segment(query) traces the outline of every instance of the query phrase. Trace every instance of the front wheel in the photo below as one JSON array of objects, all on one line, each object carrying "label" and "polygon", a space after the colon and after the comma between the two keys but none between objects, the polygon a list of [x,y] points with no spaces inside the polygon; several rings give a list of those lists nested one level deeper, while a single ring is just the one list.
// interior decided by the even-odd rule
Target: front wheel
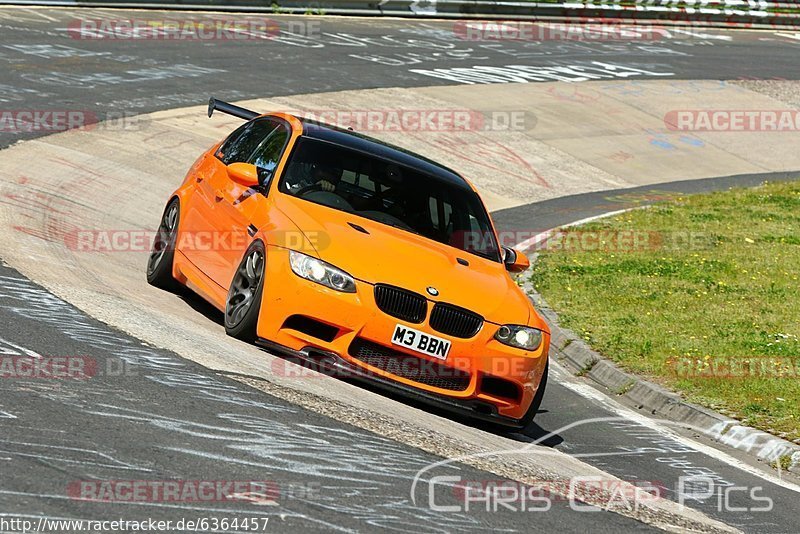
[{"label": "front wheel", "polygon": [[226,299],[225,316],[225,329],[227,334],[238,339],[251,343],[257,339],[257,326],[264,283],[265,263],[265,249],[262,241],[255,241],[248,249],[235,273]]},{"label": "front wheel", "polygon": [[147,283],[165,290],[175,290],[178,285],[172,274],[175,246],[180,215],[179,199],[175,198],[167,205],[153,243],[151,252],[148,259],[147,274]]}]

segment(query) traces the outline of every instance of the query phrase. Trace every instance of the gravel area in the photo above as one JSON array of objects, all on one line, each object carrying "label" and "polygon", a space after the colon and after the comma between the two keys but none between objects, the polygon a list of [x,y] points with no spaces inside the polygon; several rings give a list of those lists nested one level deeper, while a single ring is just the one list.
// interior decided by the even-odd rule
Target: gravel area
[{"label": "gravel area", "polygon": [[778,100],[787,104],[794,108],[800,109],[800,81],[786,80],[739,80],[730,82],[733,84]]}]

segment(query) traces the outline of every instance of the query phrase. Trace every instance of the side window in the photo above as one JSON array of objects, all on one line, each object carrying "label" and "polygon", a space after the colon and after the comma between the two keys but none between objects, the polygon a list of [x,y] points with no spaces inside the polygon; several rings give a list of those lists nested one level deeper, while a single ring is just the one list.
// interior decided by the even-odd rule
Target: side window
[{"label": "side window", "polygon": [[226,165],[237,162],[248,162],[251,156],[256,149],[279,124],[273,119],[265,118],[252,120],[234,131],[222,145],[215,155]]},{"label": "side window", "polygon": [[279,124],[257,147],[253,152],[248,162],[253,163],[258,169],[260,175],[272,176],[277,166],[289,136],[289,131],[285,126]]}]

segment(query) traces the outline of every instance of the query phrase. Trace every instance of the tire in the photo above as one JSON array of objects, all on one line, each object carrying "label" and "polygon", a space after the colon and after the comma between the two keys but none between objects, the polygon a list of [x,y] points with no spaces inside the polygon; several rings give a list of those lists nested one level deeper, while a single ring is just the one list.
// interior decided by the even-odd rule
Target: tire
[{"label": "tire", "polygon": [[542,404],[546,388],[549,371],[549,357],[548,359],[539,386],[532,402],[526,413],[519,421],[519,425],[515,427],[515,432],[524,431],[533,421]]},{"label": "tire", "polygon": [[252,344],[257,338],[257,326],[263,290],[266,259],[264,244],[260,241],[254,241],[246,251],[233,277],[226,301],[225,312],[225,329],[227,334],[233,337]]},{"label": "tire", "polygon": [[174,198],[166,206],[149,256],[146,275],[148,284],[169,291],[177,290],[179,284],[172,275],[175,247],[180,217],[180,204],[178,199]]}]

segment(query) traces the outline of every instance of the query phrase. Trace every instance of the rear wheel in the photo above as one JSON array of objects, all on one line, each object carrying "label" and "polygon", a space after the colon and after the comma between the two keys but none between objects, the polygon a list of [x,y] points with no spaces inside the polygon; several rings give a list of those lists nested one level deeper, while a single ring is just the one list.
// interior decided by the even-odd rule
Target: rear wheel
[{"label": "rear wheel", "polygon": [[169,202],[165,210],[153,243],[152,249],[148,259],[147,274],[147,282],[156,287],[167,290],[174,290],[179,285],[172,275],[175,246],[180,215],[180,201],[176,198]]},{"label": "rear wheel", "polygon": [[257,338],[257,326],[264,283],[265,263],[265,250],[262,241],[256,241],[249,247],[236,271],[231,284],[226,301],[225,316],[225,328],[227,334],[238,339],[253,343]]}]

